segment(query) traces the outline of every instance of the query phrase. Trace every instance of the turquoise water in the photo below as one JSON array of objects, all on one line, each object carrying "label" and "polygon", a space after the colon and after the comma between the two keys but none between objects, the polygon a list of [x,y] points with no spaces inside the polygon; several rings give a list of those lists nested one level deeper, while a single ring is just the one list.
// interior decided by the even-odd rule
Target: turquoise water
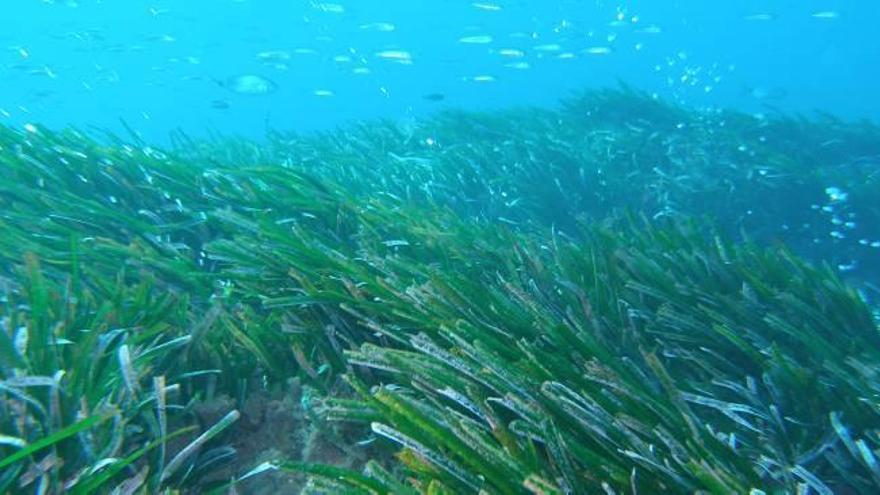
[{"label": "turquoise water", "polygon": [[[826,111],[846,119],[880,118],[876,81],[880,64],[880,46],[875,31],[880,24],[880,3],[866,0],[750,1],[504,1],[369,1],[193,0],[187,1],[13,0],[5,3],[4,26],[0,36],[0,123],[109,128],[120,132],[122,120],[150,141],[162,142],[174,128],[199,136],[211,131],[260,138],[268,128],[303,131],[324,129],[355,120],[380,118],[411,119],[448,107],[476,109],[529,105],[551,106],[573,91],[624,83],[667,99],[698,107],[731,107],[752,112],[799,112]],[[255,95],[235,91],[227,81],[244,74],[266,79],[271,90]]]},{"label": "turquoise water", "polygon": [[878,95],[880,0],[672,1],[378,0],[6,0],[0,45],[0,493],[365,493],[602,493],[880,494],[880,99]]}]

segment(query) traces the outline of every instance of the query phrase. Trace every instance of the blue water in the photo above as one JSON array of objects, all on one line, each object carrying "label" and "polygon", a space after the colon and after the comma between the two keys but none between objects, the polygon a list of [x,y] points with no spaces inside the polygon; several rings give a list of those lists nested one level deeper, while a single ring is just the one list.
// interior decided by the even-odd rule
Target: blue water
[{"label": "blue water", "polygon": [[[122,120],[150,141],[163,142],[175,128],[197,136],[212,131],[258,138],[269,128],[303,131],[324,129],[367,118],[411,119],[447,107],[479,109],[527,105],[551,106],[573,91],[624,83],[669,100],[696,107],[730,107],[752,112],[830,112],[842,118],[880,120],[880,100],[877,81],[880,70],[880,2],[872,0],[678,1],[465,1],[339,0],[335,2],[264,0],[109,1],[93,0],[10,0],[5,2],[0,40],[0,123],[104,128],[120,132]],[[238,94],[219,83],[238,75],[257,75],[275,83],[277,91],[260,95]],[[409,64],[379,56],[382,51],[407,52]]]}]

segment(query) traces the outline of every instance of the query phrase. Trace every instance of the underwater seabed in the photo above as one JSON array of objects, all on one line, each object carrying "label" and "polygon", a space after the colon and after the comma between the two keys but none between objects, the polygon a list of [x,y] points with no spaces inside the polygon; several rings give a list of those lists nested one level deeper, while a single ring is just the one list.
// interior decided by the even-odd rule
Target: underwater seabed
[{"label": "underwater seabed", "polygon": [[880,129],[869,123],[845,123],[826,115],[813,118],[696,112],[622,89],[584,93],[555,110],[521,109],[489,113],[448,111],[411,125],[372,121],[313,136],[274,132],[261,144],[233,138],[196,140],[178,134],[171,149],[158,150],[134,138],[93,139],[74,130],[0,129],[0,492],[141,493],[535,493],[871,493],[880,491],[880,334],[870,306],[880,275]]}]

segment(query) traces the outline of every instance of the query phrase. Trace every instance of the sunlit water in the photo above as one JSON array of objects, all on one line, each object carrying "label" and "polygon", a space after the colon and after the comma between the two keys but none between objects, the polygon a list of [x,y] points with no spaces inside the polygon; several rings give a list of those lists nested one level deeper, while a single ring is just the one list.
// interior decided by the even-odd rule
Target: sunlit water
[{"label": "sunlit water", "polygon": [[731,107],[753,112],[799,112],[826,111],[846,119],[880,118],[877,77],[880,66],[880,3],[868,0],[738,1],[493,1],[340,0],[336,2],[264,0],[103,0],[12,0],[4,2],[3,27],[0,31],[0,123],[19,125],[33,122],[53,126],[99,127],[121,132],[123,121],[152,142],[163,142],[174,128],[197,136],[213,131],[259,138],[268,128],[304,131],[329,128],[354,120],[379,118],[410,119],[447,107],[478,109],[528,105],[550,106],[573,91],[625,83],[656,96],[696,107]]}]

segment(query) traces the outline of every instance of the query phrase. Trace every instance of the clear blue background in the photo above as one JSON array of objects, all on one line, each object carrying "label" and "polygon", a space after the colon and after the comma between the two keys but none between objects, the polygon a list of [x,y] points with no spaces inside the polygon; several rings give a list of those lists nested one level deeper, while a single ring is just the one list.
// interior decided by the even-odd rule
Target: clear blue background
[{"label": "clear blue background", "polygon": [[[340,0],[325,3],[296,0],[8,0],[4,2],[0,49],[0,123],[109,128],[118,131],[122,119],[150,141],[162,143],[176,127],[196,136],[212,131],[258,138],[269,128],[303,131],[325,129],[357,119],[387,118],[406,120],[449,106],[478,109],[522,105],[551,106],[574,90],[612,86],[621,81],[661,97],[696,106],[730,107],[765,113],[771,107],[794,112],[828,111],[848,120],[864,118],[880,121],[880,35],[880,0],[660,1],[496,1]],[[240,74],[258,74],[277,83],[277,92],[259,96],[235,94],[215,82]],[[376,57],[381,50],[403,50],[412,54],[411,66]],[[268,51],[287,52],[291,58],[267,63],[257,56]],[[461,37],[491,35],[489,44],[461,44]],[[497,52],[505,47],[526,52],[521,59],[506,58]],[[610,54],[599,55],[583,52],[590,47],[610,48]],[[528,62],[526,71],[505,67],[508,62]],[[394,31],[375,30],[373,23],[393,23]],[[442,102],[423,98],[431,92],[446,95]],[[559,45],[559,51],[535,50],[538,45]],[[474,3],[496,4],[501,10],[482,9]],[[474,82],[473,76],[492,76],[493,82]],[[315,90],[329,90],[334,96],[315,96]],[[353,74],[354,67],[368,68],[369,74]],[[834,12],[833,18],[815,17],[818,12]],[[349,62],[333,60],[341,55],[352,58]],[[568,52],[575,58],[558,58]]]}]

